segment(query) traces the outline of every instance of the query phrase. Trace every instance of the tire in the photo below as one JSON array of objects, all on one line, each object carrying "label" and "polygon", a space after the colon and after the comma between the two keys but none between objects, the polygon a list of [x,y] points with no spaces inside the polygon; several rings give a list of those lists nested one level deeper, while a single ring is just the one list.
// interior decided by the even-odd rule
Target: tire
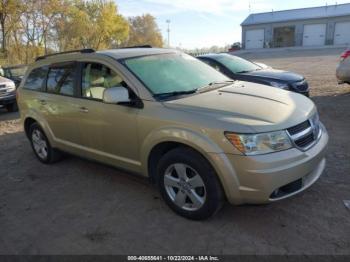
[{"label": "tire", "polygon": [[6,108],[8,112],[14,112],[18,111],[18,107],[16,101],[15,103],[6,105]]},{"label": "tire", "polygon": [[30,127],[29,132],[29,137],[33,151],[36,156],[39,160],[40,161],[45,164],[49,164],[54,163],[60,160],[62,156],[61,152],[60,152],[52,147],[43,130],[37,123],[33,123]]},{"label": "tire", "polygon": [[169,207],[178,214],[189,219],[196,220],[202,220],[207,219],[217,213],[222,206],[224,201],[224,194],[220,183],[216,173],[208,161],[199,153],[189,148],[181,147],[172,150],[165,154],[160,160],[157,167],[157,171],[158,187],[163,198]]}]

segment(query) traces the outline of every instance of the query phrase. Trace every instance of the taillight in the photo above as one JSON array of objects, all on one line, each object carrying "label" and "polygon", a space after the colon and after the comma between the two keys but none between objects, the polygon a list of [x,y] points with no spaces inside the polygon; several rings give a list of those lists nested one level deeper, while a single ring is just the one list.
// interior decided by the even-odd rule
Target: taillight
[{"label": "taillight", "polygon": [[350,50],[348,50],[344,52],[341,56],[341,60],[344,60],[350,56]]}]

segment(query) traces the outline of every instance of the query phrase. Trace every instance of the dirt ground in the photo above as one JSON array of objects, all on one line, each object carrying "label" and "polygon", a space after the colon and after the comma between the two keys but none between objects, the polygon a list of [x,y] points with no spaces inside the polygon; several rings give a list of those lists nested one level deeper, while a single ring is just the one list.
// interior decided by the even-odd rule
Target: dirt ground
[{"label": "dirt ground", "polygon": [[234,206],[226,205],[220,213],[210,220],[202,222],[189,221],[174,214],[163,202],[154,188],[144,179],[125,174],[115,169],[74,157],[68,157],[63,161],[51,166],[44,165],[37,161],[23,132],[19,122],[17,113],[8,113],[0,108],[0,254],[215,254],[350,254],[350,211],[344,207],[343,200],[350,199],[350,86],[338,86],[334,74],[341,49],[311,51],[293,51],[255,54],[249,53],[242,56],[279,68],[294,71],[305,75],[311,85],[312,100],[317,104],[321,118],[330,133],[330,142],[327,157],[328,164],[325,172],[318,182],[304,193],[284,201],[264,206]]}]

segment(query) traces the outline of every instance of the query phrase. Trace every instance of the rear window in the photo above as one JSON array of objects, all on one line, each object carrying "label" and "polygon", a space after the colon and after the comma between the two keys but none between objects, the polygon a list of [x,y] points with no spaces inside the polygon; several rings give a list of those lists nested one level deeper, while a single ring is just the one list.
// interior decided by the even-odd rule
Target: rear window
[{"label": "rear window", "polygon": [[42,91],[43,89],[43,84],[45,80],[48,68],[46,67],[40,67],[42,68],[37,68],[32,70],[28,76],[24,84],[23,88],[31,90]]},{"label": "rear window", "polygon": [[76,69],[72,66],[65,66],[63,67],[59,67],[51,68],[48,75],[47,86],[47,92],[50,93],[73,96],[74,94],[74,82],[76,74]]}]

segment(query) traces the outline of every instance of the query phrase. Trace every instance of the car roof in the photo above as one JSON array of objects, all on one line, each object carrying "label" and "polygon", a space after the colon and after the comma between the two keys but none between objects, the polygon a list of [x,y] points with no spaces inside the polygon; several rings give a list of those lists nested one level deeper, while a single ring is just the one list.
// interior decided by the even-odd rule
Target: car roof
[{"label": "car roof", "polygon": [[232,56],[234,56],[227,53],[208,53],[210,54],[206,54],[197,56],[197,58],[212,58],[214,59],[220,57],[229,55]]},{"label": "car roof", "polygon": [[87,57],[106,56],[111,57],[115,59],[122,59],[136,57],[151,55],[166,54],[173,54],[181,52],[175,49],[151,48],[123,48],[119,49],[111,49],[107,50],[95,51],[93,49],[89,49],[75,50],[59,53],[55,53],[37,57],[34,63],[31,64],[30,67],[34,67],[41,66],[47,64],[66,61],[74,59],[79,59]]},{"label": "car roof", "polygon": [[114,49],[98,51],[95,53],[100,54],[102,54],[110,56],[116,59],[122,59],[126,58],[143,56],[150,55],[166,54],[171,53],[178,53],[179,51],[174,49],[158,48],[125,48],[121,49]]}]

